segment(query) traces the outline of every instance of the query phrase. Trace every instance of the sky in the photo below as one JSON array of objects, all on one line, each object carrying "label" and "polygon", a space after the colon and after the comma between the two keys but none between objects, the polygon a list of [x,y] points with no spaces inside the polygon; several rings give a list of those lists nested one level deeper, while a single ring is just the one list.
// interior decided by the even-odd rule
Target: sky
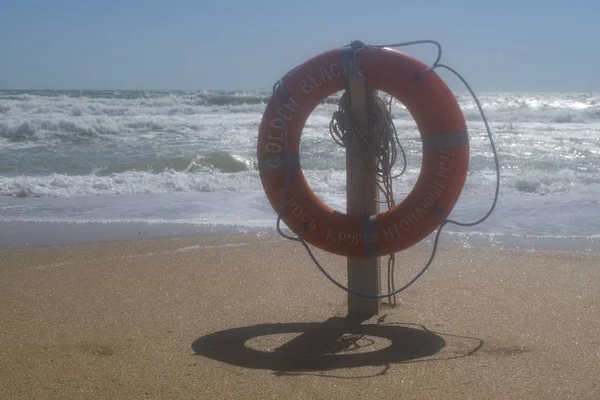
[{"label": "sky", "polygon": [[[358,40],[371,44],[382,44],[423,39],[439,40],[444,47],[443,62],[457,69],[477,91],[600,92],[600,23],[600,1],[520,0],[489,1],[451,0],[443,1],[265,0],[0,0],[0,89],[223,90],[270,91],[272,85],[290,69],[316,54]],[[403,50],[430,64],[435,59],[434,47],[422,46]],[[458,80],[444,71],[439,72],[452,88],[460,88]]]}]

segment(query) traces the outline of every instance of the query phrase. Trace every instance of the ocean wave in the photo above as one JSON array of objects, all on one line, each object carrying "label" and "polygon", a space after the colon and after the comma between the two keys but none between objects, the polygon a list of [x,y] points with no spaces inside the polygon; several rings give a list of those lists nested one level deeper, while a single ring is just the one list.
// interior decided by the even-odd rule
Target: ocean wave
[{"label": "ocean wave", "polygon": [[95,171],[95,175],[100,176],[108,176],[130,171],[139,172],[159,173],[168,171],[192,173],[200,172],[217,171],[224,173],[234,173],[248,171],[255,171],[259,168],[256,160],[251,158],[237,155],[226,152],[215,152],[195,157],[176,157],[147,162],[141,162],[118,164],[112,164],[100,167]]},{"label": "ocean wave", "polygon": [[[256,140],[260,121],[267,96],[260,93],[226,92],[11,92],[0,92],[4,115],[0,120],[0,170],[11,178],[20,173],[30,175],[31,179],[40,174],[54,172],[58,176],[93,172],[94,180],[130,173],[146,173],[150,176],[179,172],[186,183],[181,190],[196,190],[200,173],[247,173],[256,171]],[[588,120],[600,119],[600,96],[588,94],[569,94],[485,93],[480,96],[492,125],[503,168],[503,183],[511,192],[541,194],[597,191],[600,152],[599,127]],[[345,161],[344,150],[334,144],[329,135],[330,115],[338,108],[333,104],[321,104],[310,117],[303,132],[301,159],[310,182],[324,192],[328,185],[342,188]],[[473,183],[467,181],[467,191],[481,184],[490,185],[492,158],[482,124],[478,121],[469,124]],[[393,108],[393,116],[412,171],[421,164],[422,145],[416,125],[407,110],[396,101]],[[21,190],[16,180],[9,186],[5,185],[1,195],[44,195],[44,190],[34,184]],[[470,97],[459,94],[458,99],[470,123],[480,118]],[[415,174],[400,179],[397,186],[404,191],[417,179]],[[578,124],[582,120],[588,122],[584,127]],[[321,175],[312,180],[312,173]],[[157,189],[165,186],[155,182]],[[75,189],[64,193],[79,193]],[[87,189],[83,193],[96,193]]]},{"label": "ocean wave", "polygon": [[[67,141],[72,139],[78,142],[81,138],[91,139],[95,138],[126,141],[135,141],[147,134],[162,135],[170,135],[174,138],[191,133],[198,133],[208,130],[213,130],[217,132],[231,129],[240,130],[231,117],[226,121],[215,121],[215,115],[194,117],[178,116],[130,117],[86,117],[70,118],[60,115],[49,115],[41,117],[6,118],[0,122],[0,137],[12,142],[35,141]],[[258,124],[253,118],[248,124],[242,115],[238,120],[253,128]]]},{"label": "ocean wave", "polygon": [[102,135],[118,135],[121,131],[119,125],[109,120],[104,121],[90,120],[71,120],[61,119],[55,120],[34,119],[30,120],[9,122],[0,122],[0,136],[11,141],[20,142],[18,141],[37,140],[52,137],[63,139],[71,137],[77,138],[86,137],[96,137]]},{"label": "ocean wave", "polygon": [[17,197],[67,197],[97,195],[111,195],[192,192],[209,192],[220,191],[243,192],[253,191],[261,189],[257,171],[251,171],[240,174],[226,175],[216,172],[208,172],[195,174],[171,170],[166,172],[154,173],[139,171],[129,171],[102,176],[93,174],[84,176],[72,176],[60,174],[54,174],[47,176],[36,176],[0,177],[0,196]]},{"label": "ocean wave", "polygon": [[[187,192],[204,192],[227,191],[241,193],[263,190],[258,171],[251,160],[231,155],[215,153],[194,159],[176,158],[151,164],[115,165],[88,175],[69,175],[56,173],[45,176],[28,176],[0,177],[0,197],[66,197],[104,195],[153,194]],[[305,174],[314,191],[323,197],[345,193],[345,173],[341,171],[320,171],[308,170]]]},{"label": "ocean wave", "polygon": [[[175,158],[149,163],[117,164],[102,168],[88,175],[51,174],[47,176],[24,176],[0,177],[0,196],[9,197],[67,197],[87,195],[106,195],[195,192],[231,191],[239,193],[263,190],[254,160],[225,153],[214,153],[196,158]],[[504,170],[501,175],[501,194],[548,195],[600,195],[600,176],[592,173],[583,174],[568,170],[560,172],[546,172],[538,170],[522,170],[516,171]],[[338,205],[345,198],[346,186],[345,170],[316,170],[304,170],[305,177],[312,190],[319,196]],[[469,172],[463,191],[464,194],[488,196],[493,193],[496,179],[494,171],[489,168]],[[418,178],[418,171],[394,180],[393,188],[396,201],[401,201],[413,188]]]},{"label": "ocean wave", "polygon": [[[135,91],[12,91],[0,91],[1,108],[0,113],[6,116],[20,117],[27,116],[62,115],[66,117],[105,116],[109,117],[128,116],[157,116],[190,115],[220,112],[251,112],[261,114],[270,98],[270,93],[250,92],[216,92],[204,91],[194,92],[172,91],[161,92]],[[553,93],[545,94],[513,93],[483,93],[479,95],[482,106],[492,121],[518,122],[523,121],[535,121],[557,123],[580,123],[600,120],[600,96],[595,94],[571,94]],[[458,93],[457,98],[467,120],[480,120],[476,105],[470,96]],[[396,100],[393,107],[394,118],[411,120],[412,118],[404,106]],[[333,113],[339,98],[338,92],[321,103]]]}]

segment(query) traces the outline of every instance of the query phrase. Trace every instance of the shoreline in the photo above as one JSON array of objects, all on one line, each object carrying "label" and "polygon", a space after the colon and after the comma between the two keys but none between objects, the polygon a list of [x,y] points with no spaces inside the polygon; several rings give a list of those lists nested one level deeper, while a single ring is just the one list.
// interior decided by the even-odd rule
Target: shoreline
[{"label": "shoreline", "polygon": [[127,242],[148,239],[181,238],[189,237],[240,234],[248,233],[261,234],[265,230],[253,229],[247,229],[246,232],[240,232],[237,228],[222,226],[206,226],[189,224],[169,223],[103,222],[83,222],[79,223],[65,222],[0,222],[0,251],[12,249],[33,248],[120,242]]},{"label": "shoreline", "polygon": [[[159,222],[65,222],[27,221],[0,221],[0,251],[11,249],[44,247],[117,242],[126,242],[144,239],[179,238],[224,235],[248,235],[281,237],[277,232],[275,226],[267,228],[219,225],[205,225]],[[454,246],[468,248],[512,249],[519,251],[542,251],[575,252],[595,254],[600,253],[600,237],[557,237],[519,236],[472,232],[443,232],[440,238],[440,245]],[[434,237],[433,232],[420,244],[431,245]],[[282,223],[283,232],[289,233],[287,227]]]}]

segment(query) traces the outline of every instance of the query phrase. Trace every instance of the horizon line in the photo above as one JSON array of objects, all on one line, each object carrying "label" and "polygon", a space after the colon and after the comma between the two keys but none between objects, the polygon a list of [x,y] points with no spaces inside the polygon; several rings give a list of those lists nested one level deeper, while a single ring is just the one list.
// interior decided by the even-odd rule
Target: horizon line
[{"label": "horizon line", "polygon": [[[46,88],[21,88],[17,89],[13,88],[0,88],[0,92],[15,91],[22,92],[31,91],[48,92],[52,91],[59,92],[202,92],[225,93],[241,93],[270,95],[271,91],[265,91],[245,89],[148,89],[130,89],[120,88],[122,89],[106,88],[101,89],[95,88],[81,88],[77,89],[71,88],[54,89]],[[475,93],[525,93],[548,94],[600,94],[600,91],[579,91],[575,90],[571,91],[559,90],[529,90],[525,91],[505,90],[476,90]],[[453,93],[469,93],[467,89],[463,90],[452,90]]]}]

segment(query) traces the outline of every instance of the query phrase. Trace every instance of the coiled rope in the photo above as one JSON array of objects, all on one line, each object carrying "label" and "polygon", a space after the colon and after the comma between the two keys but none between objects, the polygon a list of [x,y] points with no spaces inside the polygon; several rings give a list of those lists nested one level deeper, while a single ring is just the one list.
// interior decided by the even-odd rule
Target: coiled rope
[{"label": "coiled rope", "polygon": [[[496,181],[494,197],[489,210],[483,217],[472,222],[461,222],[450,219],[438,212],[438,216],[442,221],[435,235],[431,254],[424,267],[405,284],[398,289],[394,289],[393,273],[394,259],[392,254],[388,262],[388,293],[382,294],[371,294],[356,292],[336,281],[323,267],[319,262],[308,245],[303,239],[306,224],[297,237],[287,235],[282,231],[280,226],[283,212],[289,192],[291,172],[291,164],[286,162],[286,175],[282,200],[276,224],[277,231],[284,238],[301,243],[316,266],[330,282],[346,292],[359,297],[371,299],[378,299],[394,297],[393,303],[395,306],[395,295],[405,290],[417,281],[429,268],[435,258],[441,233],[444,227],[449,224],[465,227],[475,226],[485,221],[491,215],[497,204],[500,186],[500,168],[498,156],[489,124],[482,107],[475,93],[463,77],[455,69],[440,63],[443,48],[439,42],[432,40],[420,40],[386,45],[365,45],[361,48],[396,48],[422,44],[434,44],[438,50],[438,54],[434,63],[414,78],[419,79],[426,73],[442,67],[453,73],[466,87],[476,104],[484,123],[492,151],[495,165]],[[365,147],[375,155],[377,161],[375,166],[368,166],[376,179],[378,185],[386,197],[388,207],[395,204],[392,196],[391,173],[391,165],[395,164],[397,151],[393,139],[396,139],[404,159],[404,165],[399,177],[406,169],[406,159],[404,151],[399,142],[391,117],[391,98],[387,113],[382,106],[383,102],[377,95],[372,98],[376,110],[370,122],[375,124],[378,129],[371,131],[373,135],[369,138],[355,127],[357,119],[350,110],[346,93],[340,98],[340,110],[334,115],[330,124],[330,133],[337,144],[349,148],[357,148],[348,144],[350,140],[360,141],[369,145]],[[289,133],[278,96],[279,91],[285,94],[282,82],[291,71],[273,85],[273,97],[277,111],[283,127],[284,135],[284,144],[287,160],[290,156]],[[355,65],[360,48],[353,52]],[[355,132],[351,136],[346,132]]]},{"label": "coiled rope", "polygon": [[[404,173],[407,165],[405,152],[401,144],[391,116],[392,95],[388,107],[375,91],[368,91],[369,98],[367,102],[370,106],[370,110],[366,124],[359,124],[357,115],[352,108],[349,92],[345,91],[339,100],[339,110],[334,113],[329,127],[331,136],[336,143],[364,161],[365,167],[374,178],[379,189],[383,194],[386,200],[379,203],[387,203],[388,210],[396,206],[393,194],[393,180]],[[395,288],[394,278],[395,260],[395,254],[391,253],[388,258],[387,266],[388,292],[393,292]],[[397,152],[396,143],[402,155],[403,162],[401,171],[394,177],[391,173],[397,158]],[[389,297],[389,304],[393,309],[396,305],[396,295]],[[376,160],[373,164],[373,155]]]}]

